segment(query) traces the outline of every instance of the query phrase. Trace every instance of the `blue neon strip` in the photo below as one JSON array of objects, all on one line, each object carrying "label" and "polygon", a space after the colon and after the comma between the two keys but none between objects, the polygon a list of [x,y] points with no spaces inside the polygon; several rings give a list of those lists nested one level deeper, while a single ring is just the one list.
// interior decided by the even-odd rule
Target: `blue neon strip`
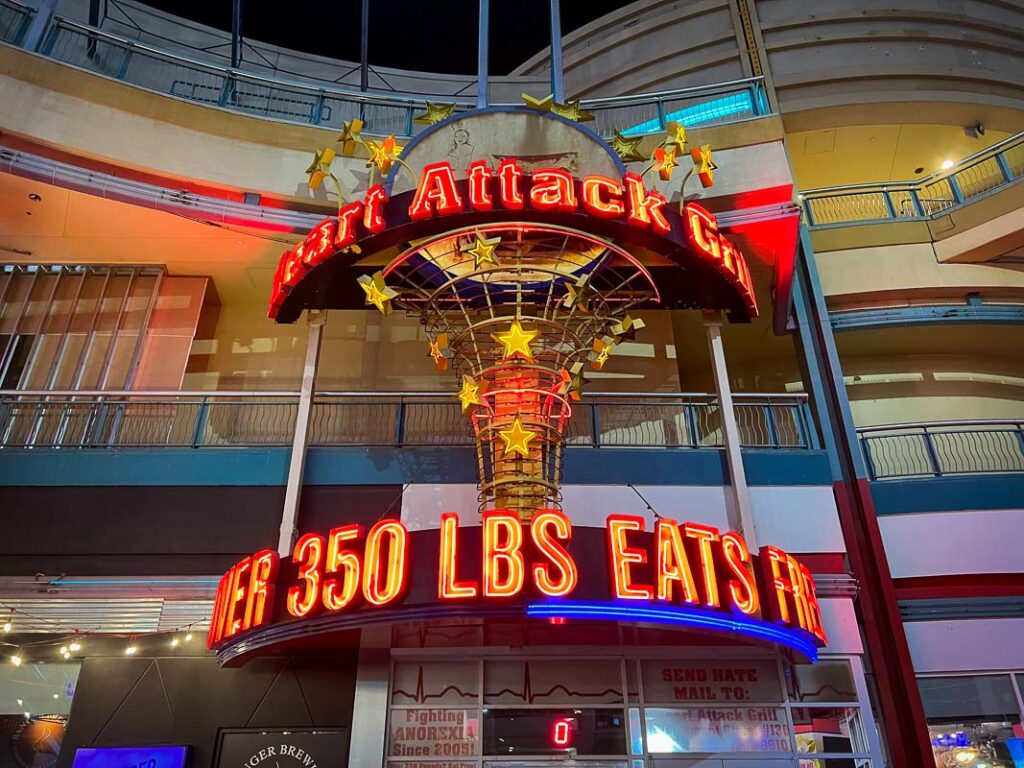
[{"label": "blue neon strip", "polygon": [[[749,92],[741,92],[675,111],[665,115],[665,122],[675,121],[689,127],[722,119],[746,112],[757,115]],[[663,130],[660,120],[655,118],[623,130],[622,134],[628,136],[655,133]]]},{"label": "blue neon strip", "polygon": [[635,605],[621,602],[566,601],[551,600],[527,605],[527,616],[538,618],[553,618],[608,619],[678,625],[736,633],[786,646],[801,653],[813,662],[818,660],[818,648],[804,633],[788,630],[774,624],[757,619],[679,606],[656,606],[648,604]]}]

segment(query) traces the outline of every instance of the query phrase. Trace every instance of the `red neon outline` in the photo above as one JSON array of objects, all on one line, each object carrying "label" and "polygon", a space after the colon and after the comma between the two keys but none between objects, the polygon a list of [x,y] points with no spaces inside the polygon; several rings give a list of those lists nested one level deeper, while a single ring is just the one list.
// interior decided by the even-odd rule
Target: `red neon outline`
[{"label": "red neon outline", "polygon": [[408,210],[409,218],[415,221],[457,213],[463,211],[463,201],[458,191],[451,164],[446,161],[424,165],[412,202]]},{"label": "red neon outline", "polygon": [[[625,214],[624,189],[623,184],[606,177],[597,175],[588,175],[583,178],[581,183],[582,191],[582,206],[585,211],[600,218],[609,219],[615,219]],[[607,193],[608,199],[603,199],[602,190]]]},{"label": "red neon outline", "polygon": [[489,162],[482,159],[470,163],[467,170],[470,207],[474,210],[483,212],[492,211],[494,203],[489,187],[494,174]]},{"label": "red neon outline", "polygon": [[723,562],[736,578],[728,580],[727,587],[732,605],[742,613],[752,616],[758,615],[760,608],[760,598],[751,564],[751,555],[744,539],[736,532],[728,531],[721,534],[721,546]]},{"label": "red neon outline", "polygon": [[[383,606],[395,600],[406,589],[408,573],[408,531],[402,523],[393,519],[384,519],[372,526],[367,536],[364,562],[363,593],[367,602],[375,606]],[[379,567],[381,540],[386,535],[391,537],[388,550],[385,587],[380,589]]]},{"label": "red neon outline", "polygon": [[542,211],[559,211],[569,213],[575,212],[578,207],[575,191],[575,178],[565,169],[537,169],[531,173],[530,203],[532,208]]},{"label": "red neon outline", "polygon": [[[482,570],[483,576],[482,593],[484,597],[493,598],[511,597],[521,593],[525,583],[525,564],[522,550],[523,538],[522,524],[518,515],[498,510],[490,510],[483,513],[482,528]],[[508,572],[505,579],[499,579],[499,566],[501,562],[505,564]],[[501,540],[499,528],[503,528],[505,532],[504,542]]]},{"label": "red neon outline", "polygon": [[705,605],[712,607],[720,607],[720,597],[718,587],[718,581],[712,544],[720,540],[719,528],[695,523],[688,522],[683,525],[684,536],[696,540],[700,559],[701,568],[703,572],[704,596]]},{"label": "red neon outline", "polygon": [[[306,584],[289,587],[286,598],[286,604],[289,614],[297,618],[302,618],[310,614],[320,603],[321,572],[326,541],[324,537],[313,533],[307,533],[298,539],[293,550],[292,562],[300,565],[297,577]],[[299,600],[299,594],[303,594],[303,600]]]},{"label": "red neon outline", "polygon": [[499,181],[500,200],[503,208],[510,210],[522,210],[525,203],[524,196],[520,188],[520,182],[523,176],[523,171],[514,158],[506,158],[499,163],[497,174]]},{"label": "red neon outline", "polygon": [[698,605],[700,600],[688,555],[684,545],[682,533],[677,521],[667,518],[659,518],[655,523],[655,545],[657,549],[656,586],[656,599],[675,602],[673,594],[673,581],[678,581],[683,589],[685,604]]},{"label": "red neon outline", "polygon": [[613,591],[617,598],[635,600],[651,600],[655,591],[651,585],[632,585],[629,571],[631,564],[647,564],[648,554],[645,548],[629,548],[625,535],[630,531],[643,532],[645,528],[645,520],[638,516],[614,514],[608,517],[606,523],[606,534],[611,570]]},{"label": "red neon outline", "polygon": [[551,738],[554,746],[561,747],[566,747],[570,744],[571,738],[571,719],[565,718],[561,718],[554,721]]},{"label": "red neon outline", "polygon": [[384,230],[386,225],[383,215],[383,206],[389,201],[383,185],[378,184],[368,189],[364,197],[364,205],[363,224],[364,228],[373,233],[378,233]]},{"label": "red neon outline", "polygon": [[475,583],[467,581],[459,582],[456,577],[457,557],[457,541],[459,526],[459,517],[457,513],[442,513],[440,521],[439,562],[438,575],[438,597],[442,600],[453,600],[473,598],[478,595],[478,588]]},{"label": "red neon outline", "polygon": [[[550,597],[560,597],[573,593],[578,583],[578,569],[574,560],[567,550],[546,531],[549,527],[554,526],[553,537],[561,541],[570,541],[572,534],[572,525],[568,517],[558,509],[540,510],[530,521],[531,539],[536,550],[548,559],[549,563],[534,563],[531,570],[535,587],[540,593]],[[551,578],[552,567],[561,571],[561,578],[557,581]]]},{"label": "red neon outline", "polygon": [[273,608],[274,582],[276,578],[279,558],[276,552],[268,549],[263,549],[251,556],[252,565],[250,581],[247,593],[245,616],[243,623],[243,631],[263,625],[269,618]]},{"label": "red neon outline", "polygon": [[[344,543],[358,540],[363,534],[363,527],[357,523],[332,528],[327,537],[326,550],[321,591],[323,608],[330,612],[336,612],[344,609],[354,602],[359,593],[363,567],[363,559],[359,553],[341,548]],[[345,573],[339,581],[335,576],[341,568]]]}]

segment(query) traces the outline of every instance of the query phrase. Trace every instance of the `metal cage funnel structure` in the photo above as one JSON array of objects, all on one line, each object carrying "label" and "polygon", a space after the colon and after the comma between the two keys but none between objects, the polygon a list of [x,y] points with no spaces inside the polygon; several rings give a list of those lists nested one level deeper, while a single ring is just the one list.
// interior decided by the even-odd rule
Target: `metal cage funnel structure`
[{"label": "metal cage funnel structure", "polygon": [[560,508],[563,447],[587,367],[600,370],[618,342],[644,325],[628,315],[629,309],[659,300],[649,272],[629,253],[607,241],[574,229],[522,223],[501,223],[455,231],[413,245],[373,278],[375,288],[364,282],[364,290],[378,290],[386,308],[389,302],[421,318],[430,340],[430,352],[439,369],[453,372],[461,386],[458,396],[475,432],[480,508],[513,509],[526,521],[540,508]]}]

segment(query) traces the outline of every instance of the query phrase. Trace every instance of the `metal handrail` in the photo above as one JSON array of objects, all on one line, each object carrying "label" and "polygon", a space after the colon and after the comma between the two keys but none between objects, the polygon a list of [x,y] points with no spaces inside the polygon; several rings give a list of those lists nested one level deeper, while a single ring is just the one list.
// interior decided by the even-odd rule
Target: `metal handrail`
[{"label": "metal handrail", "polygon": [[[409,139],[420,129],[412,123],[415,113],[423,110],[428,98],[436,100],[438,95],[379,91],[364,92],[332,84],[266,76],[255,72],[222,66],[126,38],[62,17],[52,16],[34,52],[64,64],[170,96],[282,122],[334,127],[344,119],[358,116],[367,120],[366,133],[392,133],[403,139]],[[650,126],[651,133],[665,129],[667,119],[678,119],[687,124],[718,124],[771,115],[761,76],[708,85],[675,89],[663,92],[583,99],[582,107],[597,114],[597,131],[609,137],[614,129],[639,131]],[[681,107],[683,112],[708,106],[707,115],[672,118],[679,101],[709,99],[706,105],[695,103]],[[732,105],[720,112],[712,99],[734,97],[747,94],[739,108]],[[475,102],[455,97],[443,97],[461,111],[475,108]],[[119,52],[112,62],[97,54],[97,45],[109,46]],[[179,70],[191,71],[208,80],[182,80]],[[20,4],[11,0],[0,0],[0,5],[24,13]],[[137,58],[145,59],[140,71],[133,74],[132,66]],[[77,38],[64,50],[65,38]],[[20,45],[18,35],[6,43]]]},{"label": "metal handrail", "polygon": [[[285,446],[291,443],[300,394],[293,391],[41,391],[7,390],[0,392],[0,449],[146,447]],[[314,393],[311,418],[311,444],[330,446],[466,446],[474,443],[456,398],[449,392],[325,392]],[[565,434],[569,446],[718,449],[723,445],[717,396],[712,393],[646,393],[591,393],[575,406]],[[736,396],[734,407],[742,445],[755,448],[809,450],[819,447],[805,393],[781,394],[744,393]]]},{"label": "metal handrail", "polygon": [[927,221],[988,196],[1024,178],[1024,132],[1020,132],[961,160],[949,168],[918,179],[906,181],[853,184],[807,190],[801,193],[800,200],[809,228],[815,229],[892,221]]},{"label": "metal handrail", "polygon": [[1018,419],[990,419],[913,422],[862,427],[857,430],[870,480],[909,479],[955,475],[1024,473],[1024,418]]}]

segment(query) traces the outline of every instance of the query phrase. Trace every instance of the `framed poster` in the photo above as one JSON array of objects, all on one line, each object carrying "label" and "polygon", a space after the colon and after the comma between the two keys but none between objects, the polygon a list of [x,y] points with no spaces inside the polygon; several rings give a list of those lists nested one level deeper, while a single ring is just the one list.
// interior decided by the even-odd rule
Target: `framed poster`
[{"label": "framed poster", "polygon": [[348,765],[349,734],[347,728],[255,728],[251,729],[222,729],[220,733],[216,761],[217,768],[341,768]]},{"label": "framed poster", "polygon": [[71,768],[187,768],[189,751],[187,746],[135,746],[131,747],[101,748],[77,748]]}]

